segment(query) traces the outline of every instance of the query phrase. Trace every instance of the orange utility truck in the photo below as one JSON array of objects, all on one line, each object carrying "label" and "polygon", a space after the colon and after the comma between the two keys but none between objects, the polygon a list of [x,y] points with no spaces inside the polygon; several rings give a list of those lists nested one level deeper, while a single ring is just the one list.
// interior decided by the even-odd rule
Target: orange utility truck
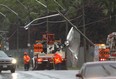
[{"label": "orange utility truck", "polygon": [[40,70],[49,69],[53,69],[55,67],[54,64],[54,59],[53,61],[54,57],[54,53],[58,50],[56,49],[60,49],[59,53],[60,53],[64,61],[65,59],[65,52],[61,52],[62,50],[62,49],[59,45],[60,42],[61,44],[61,40],[55,40],[55,36],[54,38],[55,35],[51,33],[47,33],[42,35],[42,40],[37,40],[35,45],[34,43],[34,57],[32,59],[32,65],[33,69],[38,70],[36,69]]},{"label": "orange utility truck", "polygon": [[105,61],[109,60],[110,52],[109,48],[106,48],[108,47],[104,44],[96,44],[94,45],[98,46],[98,57],[97,55],[98,59],[97,57],[98,61]]}]

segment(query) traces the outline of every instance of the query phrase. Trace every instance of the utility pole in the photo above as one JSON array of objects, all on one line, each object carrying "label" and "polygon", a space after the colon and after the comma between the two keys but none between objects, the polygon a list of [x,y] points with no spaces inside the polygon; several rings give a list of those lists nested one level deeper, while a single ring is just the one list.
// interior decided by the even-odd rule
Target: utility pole
[{"label": "utility pole", "polygon": [[[83,19],[83,33],[86,37],[86,33],[85,22],[85,11],[84,6],[85,8],[84,4],[84,0],[82,0],[82,7]],[[84,50],[84,62],[86,62],[86,55],[87,57],[86,50],[86,40],[87,39],[83,38],[83,42]]]},{"label": "utility pole", "polygon": [[[48,0],[44,0],[46,1],[46,15],[48,16],[49,11],[48,10]],[[46,23],[47,21],[46,28],[47,34],[49,30],[48,23],[48,18],[45,19],[47,20]]]},{"label": "utility pole", "polygon": [[66,20],[66,26],[65,33],[65,37],[67,37],[68,31],[68,22]]},{"label": "utility pole", "polygon": [[[31,42],[30,38],[31,40],[30,35],[30,31],[31,29],[29,27],[27,32],[28,32],[27,40],[28,39],[27,43],[28,51],[28,52],[31,57]],[[30,11],[29,6],[27,7],[19,0],[15,0],[18,2],[25,8],[26,11],[27,9],[29,21],[31,21],[32,20],[30,15]],[[36,0],[36,1],[37,1],[38,0]]]},{"label": "utility pole", "polygon": [[[30,56],[32,56],[31,53],[31,42],[30,38],[31,40],[30,36],[31,32],[30,34],[31,28],[29,28],[28,31],[28,45],[27,43],[28,48],[28,52]],[[28,12],[29,16],[28,14],[29,18],[29,22],[30,21],[32,20],[30,14],[30,10],[28,6],[27,10],[28,8]]]},{"label": "utility pole", "polygon": [[[46,52],[48,52],[48,37],[49,29],[48,24],[48,18],[45,19],[47,20],[46,22],[47,22],[46,26],[46,30],[47,36],[46,43],[45,47],[46,45]],[[48,0],[44,0],[46,1],[46,12],[47,14],[46,15],[48,16]]]}]

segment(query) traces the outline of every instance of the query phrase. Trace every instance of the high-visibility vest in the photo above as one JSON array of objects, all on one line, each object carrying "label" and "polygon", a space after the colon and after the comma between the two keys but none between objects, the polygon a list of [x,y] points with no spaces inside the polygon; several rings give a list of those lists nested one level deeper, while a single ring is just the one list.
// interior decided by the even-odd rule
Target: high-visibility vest
[{"label": "high-visibility vest", "polygon": [[23,60],[24,58],[24,64],[28,64],[30,61],[30,57],[28,55],[24,55]]},{"label": "high-visibility vest", "polygon": [[54,62],[55,64],[62,63],[62,58],[59,54],[55,54],[54,57]]}]

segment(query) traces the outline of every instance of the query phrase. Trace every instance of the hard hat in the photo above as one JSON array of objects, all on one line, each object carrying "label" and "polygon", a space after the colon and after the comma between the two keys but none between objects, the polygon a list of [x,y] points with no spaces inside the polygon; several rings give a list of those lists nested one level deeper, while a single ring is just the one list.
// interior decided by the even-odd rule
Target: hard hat
[{"label": "hard hat", "polygon": [[59,55],[58,51],[57,53],[56,51],[55,55]]},{"label": "hard hat", "polygon": [[27,52],[24,52],[25,55],[27,55]]}]

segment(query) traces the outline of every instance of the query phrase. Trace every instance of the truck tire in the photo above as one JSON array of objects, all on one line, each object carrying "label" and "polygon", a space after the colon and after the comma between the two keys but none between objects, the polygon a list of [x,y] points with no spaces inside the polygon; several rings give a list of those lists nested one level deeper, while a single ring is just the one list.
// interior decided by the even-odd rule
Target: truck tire
[{"label": "truck tire", "polygon": [[63,70],[67,70],[66,61],[64,60],[61,64],[61,69]]},{"label": "truck tire", "polygon": [[49,70],[54,69],[54,64],[53,63],[49,63],[49,64],[47,68]]},{"label": "truck tire", "polygon": [[44,68],[43,64],[38,64],[37,66],[37,70],[44,70]]}]

